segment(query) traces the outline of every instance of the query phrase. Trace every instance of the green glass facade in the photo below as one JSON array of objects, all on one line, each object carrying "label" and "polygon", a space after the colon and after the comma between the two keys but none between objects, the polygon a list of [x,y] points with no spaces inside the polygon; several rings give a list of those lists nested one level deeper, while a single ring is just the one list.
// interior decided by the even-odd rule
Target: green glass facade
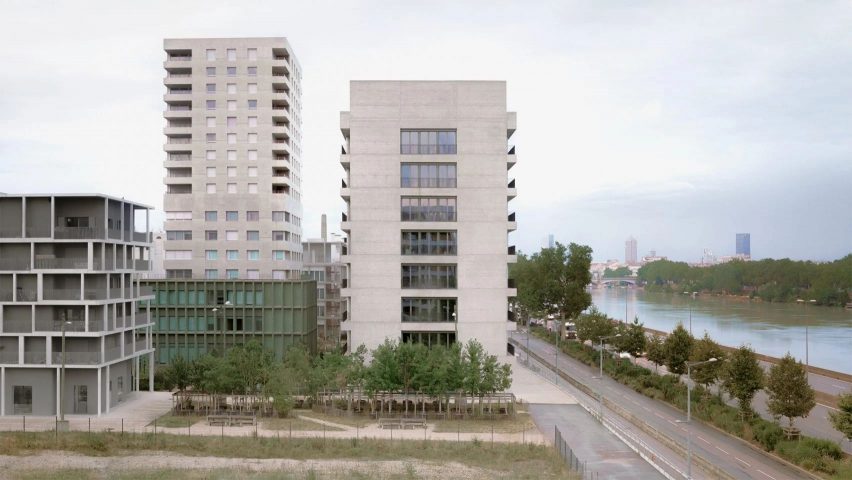
[{"label": "green glass facade", "polygon": [[209,352],[226,350],[230,347],[256,339],[280,361],[288,347],[298,344],[304,345],[315,354],[317,342],[317,315],[316,282],[311,280],[212,280],[169,279],[142,281],[153,288],[155,297],[150,306],[151,318],[154,323],[153,334],[156,362],[167,365],[177,354],[191,361]]}]

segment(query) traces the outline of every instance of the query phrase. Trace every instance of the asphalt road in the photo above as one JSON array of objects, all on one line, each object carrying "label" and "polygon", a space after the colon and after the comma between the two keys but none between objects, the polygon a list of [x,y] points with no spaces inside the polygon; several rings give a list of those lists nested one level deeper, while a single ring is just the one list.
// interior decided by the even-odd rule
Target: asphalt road
[{"label": "asphalt road", "polygon": [[[693,452],[734,477],[740,479],[778,480],[787,479],[810,479],[808,475],[753,450],[742,441],[693,420],[692,425],[692,446]],[[594,388],[600,388],[605,398],[616,403],[633,415],[644,420],[647,424],[677,441],[687,444],[687,428],[677,421],[684,419],[684,414],[675,408],[662,402],[650,399],[607,377],[600,379],[593,379],[598,370],[560,353],[558,362],[559,370]],[[531,350],[552,364],[551,359],[555,359],[556,351],[552,345],[536,338],[530,338],[529,343]],[[515,332],[512,337],[524,347],[527,343],[526,334]]]}]

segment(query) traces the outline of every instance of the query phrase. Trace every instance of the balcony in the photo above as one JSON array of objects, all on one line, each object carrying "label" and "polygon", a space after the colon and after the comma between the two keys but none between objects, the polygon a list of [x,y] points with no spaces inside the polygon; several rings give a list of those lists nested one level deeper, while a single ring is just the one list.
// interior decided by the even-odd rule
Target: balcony
[{"label": "balcony", "polygon": [[[35,330],[39,332],[61,332],[64,321],[50,318],[46,319],[40,318],[35,319]],[[85,321],[81,319],[79,320],[71,320],[69,324],[65,324],[65,332],[85,332]]]},{"label": "balcony", "polygon": [[146,260],[140,260],[138,259],[134,261],[134,269],[137,271],[149,271],[150,269],[150,261]]},{"label": "balcony", "polygon": [[141,286],[139,295],[143,297],[152,296],[154,295],[154,292],[153,287],[149,286]]},{"label": "balcony", "polygon": [[32,323],[30,319],[17,319],[5,318],[3,322],[3,333],[32,333]]},{"label": "balcony", "polygon": [[24,363],[32,365],[41,365],[46,364],[46,359],[47,357],[45,352],[28,352],[24,351]]},{"label": "balcony", "polygon": [[189,167],[182,167],[180,168],[167,168],[167,178],[192,178],[192,169]]},{"label": "balcony", "polygon": [[510,322],[516,322],[517,320],[517,316],[514,311],[508,310],[507,311],[507,320]]},{"label": "balcony", "polygon": [[119,346],[109,348],[105,349],[105,361],[109,361],[116,360],[121,358],[121,347]]},{"label": "balcony", "polygon": [[43,298],[45,301],[58,300],[64,300],[81,301],[81,290],[79,287],[75,288],[47,288],[46,286],[43,290]]},{"label": "balcony", "polygon": [[57,225],[54,229],[54,237],[57,239],[104,239],[105,232],[102,227],[69,227]]},{"label": "balcony", "polygon": [[142,339],[135,342],[135,347],[134,352],[139,352],[145,350],[149,349],[148,348],[146,340]]},{"label": "balcony", "polygon": [[18,364],[19,359],[17,350],[0,349],[0,364]]},{"label": "balcony", "polygon": [[137,242],[143,242],[148,243],[152,242],[153,238],[153,234],[146,232],[132,232],[132,241]]},{"label": "balcony", "polygon": [[515,165],[517,161],[515,151],[516,146],[511,146],[509,149],[507,156],[507,170],[512,168]]},{"label": "balcony", "polygon": [[148,312],[143,313],[141,312],[136,312],[135,316],[135,320],[133,326],[137,326],[146,325],[151,322],[150,313]]},{"label": "balcony", "polygon": [[[290,159],[289,153],[279,153],[273,155],[273,160],[278,161],[289,161]],[[273,148],[273,152],[275,151]]]},{"label": "balcony", "polygon": [[88,269],[88,257],[70,257],[68,258],[35,258],[35,269]]},{"label": "balcony", "polygon": [[[69,365],[91,365],[100,363],[100,352],[88,352],[66,351],[65,354],[65,363]],[[54,351],[52,357],[52,362],[57,365],[62,364],[62,351],[58,352]]]},{"label": "balcony", "polygon": [[16,301],[21,302],[37,302],[37,291],[34,289],[18,288],[16,295]]},{"label": "balcony", "polygon": [[511,278],[509,278],[507,282],[507,284],[508,288],[512,289],[516,288],[516,286],[515,279]]},{"label": "balcony", "polygon": [[290,170],[285,167],[273,167],[272,170],[272,177],[281,178],[285,178],[289,179],[290,178],[289,171]]},{"label": "balcony", "polygon": [[0,258],[0,271],[28,271],[31,267],[29,258]]},{"label": "balcony", "polygon": [[515,179],[513,179],[508,183],[507,188],[507,199],[510,200],[514,199],[517,195],[516,183]]},{"label": "balcony", "polygon": [[508,255],[516,255],[516,247],[513,245],[509,246],[508,247]]},{"label": "balcony", "polygon": [[169,54],[167,58],[167,61],[174,62],[187,62],[192,60],[192,58],[191,54],[179,54],[175,53],[177,54]]},{"label": "balcony", "polygon": [[341,180],[341,187],[340,194],[342,198],[346,201],[349,201],[351,196],[351,191],[346,181],[345,180]]},{"label": "balcony", "polygon": [[[18,226],[9,226],[5,225],[0,227],[0,238],[21,238],[23,237],[22,233],[22,229]],[[18,221],[14,223],[19,223]]]},{"label": "balcony", "polygon": [[167,161],[191,161],[191,153],[184,153],[170,152],[167,157]]},{"label": "balcony", "polygon": [[511,232],[517,230],[517,229],[516,215],[514,211],[513,213],[509,214],[507,218],[508,221],[507,230]]},{"label": "balcony", "polygon": [[27,238],[50,238],[51,234],[49,225],[40,225],[36,226],[26,226],[26,234]]},{"label": "balcony", "polygon": [[172,145],[184,145],[189,144],[193,141],[191,136],[167,136],[167,144]]}]

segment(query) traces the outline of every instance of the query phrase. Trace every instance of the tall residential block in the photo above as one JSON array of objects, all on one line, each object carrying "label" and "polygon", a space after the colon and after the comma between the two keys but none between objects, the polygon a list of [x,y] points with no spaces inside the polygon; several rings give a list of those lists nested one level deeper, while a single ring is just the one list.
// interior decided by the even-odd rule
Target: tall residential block
[{"label": "tall residential block", "polygon": [[345,266],[341,261],[341,255],[344,248],[342,239],[331,240],[327,237],[326,216],[322,215],[322,230],[321,238],[315,239],[309,239],[303,242],[303,277],[317,281],[317,330],[319,347],[323,350],[331,350],[340,346],[340,327],[344,310],[340,290],[342,280],[345,276]]},{"label": "tall residential block", "polygon": [[387,338],[436,345],[478,339],[491,354],[505,355],[509,322],[508,299],[517,293],[508,276],[508,265],[516,261],[515,248],[508,245],[508,233],[516,229],[514,214],[508,212],[508,202],[516,196],[515,182],[508,179],[508,171],[516,163],[514,148],[507,144],[516,127],[516,114],[506,110],[506,83],[502,81],[353,81],[350,85],[350,111],[341,112],[340,126],[345,140],[341,161],[346,173],[341,193],[348,206],[340,227],[349,235],[343,262],[348,264],[348,278],[343,281],[342,297],[349,299],[343,329],[348,332],[348,348],[354,349],[363,344],[372,350]]},{"label": "tall residential block", "polygon": [[286,38],[210,38],[206,39],[165,39],[165,80],[165,192],[164,201],[165,219],[164,267],[167,278],[246,279],[270,278],[275,279],[298,278],[301,262],[301,70]]},{"label": "tall residential block", "polygon": [[750,258],[750,233],[736,233],[736,255],[745,257]]},{"label": "tall residential block", "polygon": [[631,236],[625,242],[625,263],[630,264],[636,264],[638,260],[638,249],[637,240]]},{"label": "tall residential block", "polygon": [[[149,207],[121,199],[100,195],[39,195],[0,195],[0,393],[0,415],[59,415],[60,398],[64,399],[64,413],[98,415],[109,411],[140,386],[140,358],[147,357],[147,366],[152,367],[151,320],[139,307],[154,298],[150,291],[139,284],[138,273],[149,270],[150,235],[148,231]],[[153,389],[153,371],[149,370],[149,389]],[[64,383],[61,373],[63,362],[66,368]]]}]

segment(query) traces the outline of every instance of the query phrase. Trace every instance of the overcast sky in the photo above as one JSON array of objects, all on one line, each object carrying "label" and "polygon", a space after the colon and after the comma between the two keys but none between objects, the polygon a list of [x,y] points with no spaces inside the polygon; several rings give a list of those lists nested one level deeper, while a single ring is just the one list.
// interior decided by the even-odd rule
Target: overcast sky
[{"label": "overcast sky", "polygon": [[637,237],[640,255],[651,249],[675,259],[697,260],[705,247],[720,255],[733,254],[736,232],[750,232],[753,257],[835,259],[852,251],[852,3],[848,2],[498,2],[374,2],[344,1],[213,2],[147,1],[123,9],[125,2],[3,1],[0,23],[0,192],[104,192],[161,207],[163,190],[163,37],[287,36],[303,68],[303,166],[304,237],[318,236],[320,213],[336,222],[344,205],[339,196],[339,110],[348,110],[348,82],[353,79],[506,79],[509,109],[518,112],[517,165],[509,174],[517,179],[519,194],[509,207],[518,213],[519,228],[509,239],[525,251],[537,250],[546,236],[592,245],[596,260],[624,257],[624,239],[630,235]]}]

